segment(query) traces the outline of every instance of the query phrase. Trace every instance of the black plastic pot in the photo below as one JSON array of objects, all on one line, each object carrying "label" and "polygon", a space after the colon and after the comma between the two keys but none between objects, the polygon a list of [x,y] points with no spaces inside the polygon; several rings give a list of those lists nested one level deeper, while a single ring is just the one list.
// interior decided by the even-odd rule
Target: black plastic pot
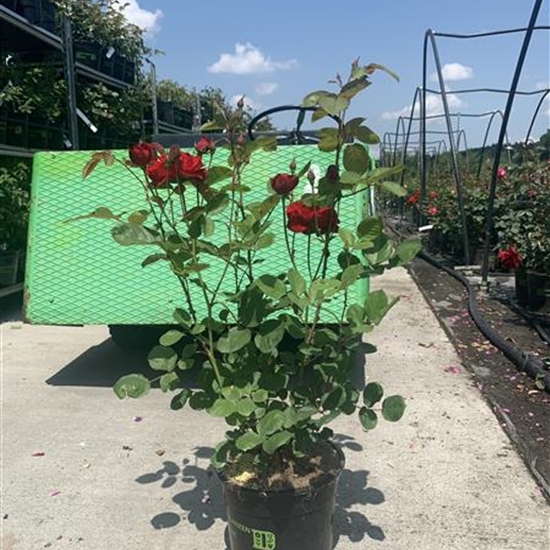
[{"label": "black plastic pot", "polygon": [[528,297],[527,272],[525,269],[520,268],[515,271],[515,290],[516,298],[518,305],[523,307],[527,306],[529,301]]},{"label": "black plastic pot", "polygon": [[550,275],[544,273],[532,271],[527,271],[528,302],[528,308],[532,311],[536,311],[542,308],[545,304],[548,298],[547,293],[550,293]]},{"label": "black plastic pot", "polygon": [[340,465],[337,475],[328,475],[319,479],[315,486],[304,490],[288,490],[265,492],[249,489],[231,484],[220,474],[223,485],[223,491],[225,500],[231,550],[331,550],[333,545],[332,528],[332,518],[335,505],[336,488],[341,471],[344,467],[345,459],[341,450],[335,446]]}]

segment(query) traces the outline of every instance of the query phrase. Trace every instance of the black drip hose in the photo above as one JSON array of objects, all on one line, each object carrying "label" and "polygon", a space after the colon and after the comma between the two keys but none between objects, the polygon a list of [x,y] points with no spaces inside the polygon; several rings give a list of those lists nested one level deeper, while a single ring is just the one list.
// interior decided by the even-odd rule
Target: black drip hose
[{"label": "black drip hose", "polygon": [[464,285],[468,293],[468,304],[470,315],[478,328],[491,343],[496,347],[512,362],[517,366],[520,371],[523,371],[533,379],[541,380],[544,384],[544,389],[550,393],[550,374],[545,363],[538,358],[523,351],[504,338],[493,328],[489,325],[480,312],[477,305],[475,288],[471,285],[470,281],[460,273],[446,266],[425,252],[421,250],[418,256],[435,267],[445,272]]}]

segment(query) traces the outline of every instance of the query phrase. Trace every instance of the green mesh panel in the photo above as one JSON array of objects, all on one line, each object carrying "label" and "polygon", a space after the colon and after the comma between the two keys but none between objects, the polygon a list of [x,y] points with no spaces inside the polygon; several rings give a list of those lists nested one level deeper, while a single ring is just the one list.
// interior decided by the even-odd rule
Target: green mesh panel
[{"label": "green mesh panel", "polygon": [[[109,230],[115,222],[110,220],[88,219],[66,221],[94,211],[101,206],[109,207],[114,213],[131,212],[146,207],[141,187],[122,166],[105,167],[102,163],[88,179],[82,180],[82,168],[90,157],[90,152],[38,152],[34,158],[31,213],[26,278],[26,294],[25,315],[29,322],[39,324],[171,324],[174,307],[186,307],[179,284],[166,262],[158,262],[142,269],[141,263],[145,257],[160,250],[151,246],[124,247],[113,241]],[[247,202],[265,198],[268,178],[285,169],[294,157],[299,167],[311,160],[323,174],[334,156],[319,151],[314,145],[280,146],[275,153],[258,152],[245,172],[243,183],[253,189],[246,197]],[[258,266],[257,274],[266,273],[277,274],[288,269],[288,258],[283,235],[275,228],[276,240],[274,245],[258,254],[267,259]],[[363,214],[363,199],[342,201],[340,215],[342,225],[349,226],[355,223]],[[305,270],[307,236],[296,235],[297,254],[296,263]],[[219,280],[223,264],[214,263],[204,273],[205,281],[214,287]],[[364,300],[368,291],[368,280],[362,280],[353,287],[349,301]],[[194,307],[201,313],[200,289],[193,285]],[[336,314],[340,314],[343,305],[334,301],[329,308]],[[115,152],[119,158],[126,158],[126,151]],[[328,322],[335,319],[328,314],[322,317]],[[284,214],[280,206],[278,215]]]}]

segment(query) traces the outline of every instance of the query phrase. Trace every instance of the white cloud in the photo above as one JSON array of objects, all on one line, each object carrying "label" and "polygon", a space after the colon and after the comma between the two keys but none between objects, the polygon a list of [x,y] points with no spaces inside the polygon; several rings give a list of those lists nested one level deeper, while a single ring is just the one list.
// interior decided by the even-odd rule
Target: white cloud
[{"label": "white cloud", "polygon": [[295,59],[284,61],[274,61],[250,43],[242,44],[236,43],[234,53],[222,53],[218,61],[208,67],[208,71],[212,73],[222,73],[243,74],[266,73],[273,72],[277,70],[287,70],[295,68],[299,65]]},{"label": "white cloud", "polygon": [[[458,63],[451,63],[445,64],[442,68],[442,74],[445,81],[456,81],[469,79],[474,77],[473,68]],[[438,79],[437,73],[432,73],[431,77],[430,77],[432,81],[437,81]]]},{"label": "white cloud", "polygon": [[[443,101],[440,95],[431,94],[427,94],[426,101],[426,116],[431,116],[444,114]],[[382,113],[382,118],[386,120],[394,120],[400,117],[410,117],[412,104],[399,110],[393,111],[387,111]],[[446,95],[448,104],[450,110],[457,109],[465,105],[463,101],[455,94],[450,93]],[[417,118],[420,114],[420,100],[417,100],[414,110],[413,116]]]},{"label": "white cloud", "polygon": [[256,86],[255,90],[258,95],[269,95],[273,94],[278,87],[278,83],[270,82],[263,82]]},{"label": "white cloud", "polygon": [[158,9],[153,12],[147,10],[140,7],[137,0],[126,0],[126,6],[124,9],[124,13],[127,20],[132,23],[145,30],[146,33],[150,36],[157,34],[160,30],[160,21],[164,15],[162,10]]},{"label": "white cloud", "polygon": [[[244,105],[245,109],[249,109],[255,111],[263,109],[263,105],[260,103],[244,95]],[[243,95],[234,95],[229,99],[229,103],[232,107],[236,107],[237,104],[240,99],[243,98]]]}]

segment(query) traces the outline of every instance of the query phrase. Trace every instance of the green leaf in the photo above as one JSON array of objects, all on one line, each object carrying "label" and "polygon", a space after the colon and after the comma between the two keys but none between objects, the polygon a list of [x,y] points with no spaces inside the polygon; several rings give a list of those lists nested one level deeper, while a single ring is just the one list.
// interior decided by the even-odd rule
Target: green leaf
[{"label": "green leaf", "polygon": [[262,448],[264,452],[270,455],[274,453],[277,449],[283,446],[289,442],[293,437],[291,432],[284,430],[271,435],[262,445]]},{"label": "green leaf", "polygon": [[222,388],[221,392],[223,396],[227,399],[231,400],[236,401],[240,400],[243,394],[241,389],[235,386],[227,386],[229,387]]},{"label": "green leaf", "polygon": [[402,242],[399,244],[396,250],[397,255],[403,263],[407,263],[411,261],[418,253],[422,247],[421,239],[413,238]]},{"label": "green leaf", "polygon": [[197,391],[190,396],[189,403],[190,407],[194,410],[202,410],[206,409],[212,405],[215,400],[212,396],[203,391]]},{"label": "green leaf", "polygon": [[262,444],[263,438],[254,431],[248,431],[238,438],[235,442],[236,447],[241,451],[245,452],[250,450]]},{"label": "green leaf", "polygon": [[359,412],[359,418],[363,428],[366,431],[374,429],[377,425],[378,419],[376,412],[371,409],[364,407],[362,407]]},{"label": "green leaf", "polygon": [[399,83],[399,76],[393,71],[389,69],[383,65],[375,63],[371,63],[364,68],[366,74],[369,75],[376,71],[377,70],[381,70],[385,72],[395,80]]},{"label": "green leaf", "polygon": [[310,170],[311,166],[311,161],[308,161],[296,175],[299,178],[301,178],[306,175],[306,173]]},{"label": "green leaf", "polygon": [[228,331],[226,336],[219,339],[217,343],[217,347],[220,352],[226,354],[233,353],[246,346],[251,340],[252,335],[250,330],[247,328],[243,329],[233,328]]},{"label": "green leaf", "polygon": [[160,387],[163,392],[171,391],[177,388],[180,379],[177,374],[178,373],[173,372],[169,372],[161,376],[160,381]]},{"label": "green leaf", "polygon": [[352,265],[346,268],[342,274],[341,281],[341,288],[346,288],[353,284],[362,274],[365,269],[363,265],[359,265],[355,264],[357,265]]},{"label": "green leaf", "polygon": [[384,190],[395,196],[399,197],[403,197],[407,195],[407,190],[402,186],[398,183],[389,181],[383,181],[379,184]]},{"label": "green leaf", "polygon": [[318,147],[321,151],[326,152],[331,152],[336,150],[339,144],[339,139],[338,130],[334,128],[323,128],[318,131],[319,140]]},{"label": "green leaf", "polygon": [[172,399],[169,407],[173,410],[179,410],[183,408],[192,394],[191,389],[185,388],[179,392]]},{"label": "green leaf", "polygon": [[205,211],[213,215],[220,213],[229,205],[229,197],[227,193],[219,192],[214,195],[211,199],[209,199],[205,206]]},{"label": "green leaf", "polygon": [[308,292],[308,296],[310,297],[312,301],[320,302],[328,298],[333,295],[340,290],[341,284],[339,280],[331,278],[326,279],[317,279],[313,281]]},{"label": "green leaf", "polygon": [[151,368],[155,370],[171,372],[176,366],[178,357],[173,349],[160,345],[156,345],[149,353],[148,358],[148,362]]},{"label": "green leaf", "polygon": [[319,106],[330,115],[339,115],[349,107],[350,103],[349,99],[340,95],[337,96],[333,94],[328,95],[320,96],[318,102]]},{"label": "green leaf", "polygon": [[275,432],[283,427],[285,420],[285,415],[283,411],[275,409],[268,412],[262,417],[258,423],[258,430],[260,434],[264,435],[269,435]]},{"label": "green leaf", "polygon": [[176,308],[173,314],[173,318],[177,323],[185,328],[191,327],[192,323],[192,317],[187,311],[180,308]]},{"label": "green leaf", "polygon": [[141,266],[145,267],[154,263],[161,260],[168,260],[168,256],[166,254],[160,253],[156,253],[149,256],[142,261]]},{"label": "green leaf", "polygon": [[379,324],[389,309],[389,301],[387,296],[383,290],[378,290],[369,294],[365,304],[365,312],[370,321],[376,324]]},{"label": "green leaf", "polygon": [[384,393],[383,388],[379,383],[375,382],[371,382],[364,388],[363,393],[363,402],[366,407],[372,407],[378,402],[382,399]]},{"label": "green leaf", "polygon": [[335,94],[324,90],[318,90],[308,94],[302,101],[302,106],[309,107],[319,105],[320,98],[327,97],[335,97]]},{"label": "green leaf", "polygon": [[360,142],[368,144],[379,144],[380,140],[379,136],[373,131],[369,128],[365,126],[360,126],[355,130],[354,135]]},{"label": "green leaf", "polygon": [[184,333],[178,330],[174,329],[168,331],[161,336],[159,340],[160,345],[163,346],[169,347],[179,342],[184,335]]},{"label": "green leaf", "polygon": [[401,419],[404,413],[406,406],[405,401],[403,397],[399,395],[395,395],[386,398],[382,404],[382,414],[385,419],[392,422],[395,422]]},{"label": "green leaf", "polygon": [[254,341],[257,348],[263,353],[276,355],[278,346],[285,334],[285,325],[282,320],[276,319],[270,319],[263,322],[259,327],[259,333],[255,336]]},{"label": "green leaf", "polygon": [[146,377],[140,374],[131,374],[122,377],[116,382],[113,388],[116,395],[121,399],[128,397],[133,398],[138,398],[147,394],[151,387],[150,382]]},{"label": "green leaf", "polygon": [[139,245],[148,245],[160,243],[159,235],[154,231],[143,226],[132,223],[123,223],[111,228],[111,234],[115,241],[124,246]]},{"label": "green leaf", "polygon": [[301,296],[305,292],[306,288],[306,282],[304,278],[298,270],[291,268],[288,272],[287,276],[292,290],[297,297]]},{"label": "green leaf", "polygon": [[323,402],[323,409],[332,411],[333,410],[338,410],[346,398],[346,394],[344,388],[341,386],[336,386],[326,397]]},{"label": "green leaf", "polygon": [[149,211],[145,210],[138,210],[140,211],[133,212],[128,218],[128,222],[139,225],[141,225],[147,220],[149,213]]},{"label": "green leaf", "polygon": [[208,413],[212,416],[217,417],[221,417],[225,418],[235,413],[237,409],[235,402],[227,399],[222,398],[218,398],[208,410]]},{"label": "green leaf", "polygon": [[231,168],[224,166],[213,166],[208,169],[208,172],[206,182],[207,185],[210,186],[226,179],[232,176],[233,172]]},{"label": "green leaf", "polygon": [[363,175],[352,171],[345,171],[341,174],[340,179],[340,184],[355,185],[361,181],[362,176]]},{"label": "green leaf", "polygon": [[258,389],[253,392],[251,396],[254,402],[257,403],[264,403],[268,400],[269,396],[269,392],[263,389]]},{"label": "green leaf", "polygon": [[362,239],[370,241],[376,240],[383,231],[384,226],[381,217],[367,217],[362,220],[359,224],[357,228],[357,235]]},{"label": "green leaf", "polygon": [[248,398],[244,398],[236,403],[236,412],[244,417],[248,417],[256,410],[257,406],[252,399]]},{"label": "green leaf", "polygon": [[264,293],[272,298],[277,299],[281,299],[286,293],[286,288],[284,284],[281,280],[276,277],[272,275],[265,274],[260,277],[255,281],[257,285]]},{"label": "green leaf", "polygon": [[368,153],[364,146],[358,143],[350,144],[344,148],[343,163],[346,170],[360,174],[362,174],[368,170],[370,165],[370,161]]},{"label": "green leaf", "polygon": [[355,237],[353,233],[349,230],[344,228],[340,228],[338,231],[338,235],[346,247],[352,247],[355,241]]},{"label": "green leaf", "polygon": [[313,123],[318,121],[327,116],[328,116],[328,114],[325,110],[321,108],[317,108],[316,110],[312,112],[311,118],[311,122]]},{"label": "green leaf", "polygon": [[344,85],[338,95],[348,100],[349,101],[356,95],[363,90],[368,87],[371,83],[363,78],[355,79],[350,81]]}]

